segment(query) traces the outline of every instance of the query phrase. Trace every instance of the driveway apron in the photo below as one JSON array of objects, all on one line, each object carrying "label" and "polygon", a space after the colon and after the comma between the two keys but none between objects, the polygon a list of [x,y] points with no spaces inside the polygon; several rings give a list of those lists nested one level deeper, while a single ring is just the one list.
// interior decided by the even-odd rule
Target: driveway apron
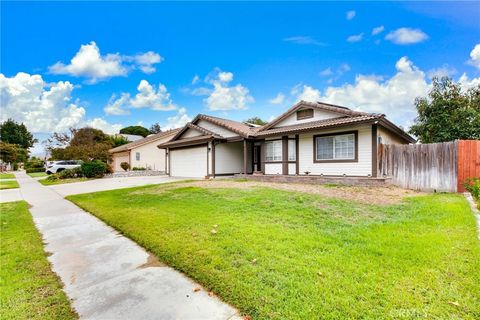
[{"label": "driveway apron", "polygon": [[23,197],[31,206],[30,210],[37,228],[43,236],[46,251],[52,254],[48,257],[54,270],[63,282],[65,291],[72,302],[74,308],[82,319],[239,319],[237,310],[210,295],[197,284],[172,268],[163,265],[138,245],[101,221],[65,199],[53,190],[43,186],[37,181],[24,173],[15,173]]}]

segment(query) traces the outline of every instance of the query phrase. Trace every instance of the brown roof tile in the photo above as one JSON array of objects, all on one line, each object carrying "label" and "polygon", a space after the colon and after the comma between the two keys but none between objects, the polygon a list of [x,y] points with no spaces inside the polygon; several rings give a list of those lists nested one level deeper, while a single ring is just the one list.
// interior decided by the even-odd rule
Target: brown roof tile
[{"label": "brown roof tile", "polygon": [[262,137],[293,132],[305,131],[315,129],[321,129],[335,126],[351,124],[355,124],[377,119],[383,118],[383,115],[375,114],[368,115],[348,116],[343,117],[321,120],[292,125],[273,128],[265,131],[261,131],[256,134],[257,137]]},{"label": "brown roof tile", "polygon": [[180,132],[180,128],[176,129],[174,129],[150,135],[142,139],[137,140],[124,145],[119,146],[115,148],[110,149],[109,152],[112,153],[116,153],[130,150],[138,146],[140,146],[159,139],[164,138],[170,135],[173,137],[179,130]]},{"label": "brown roof tile", "polygon": [[225,119],[207,115],[201,114],[198,115],[198,119],[202,119],[218,125],[230,130],[244,137],[248,137],[253,135],[257,131],[258,127],[252,127],[246,124],[232,120]]},{"label": "brown roof tile", "polygon": [[191,145],[200,144],[200,143],[209,141],[215,138],[211,135],[201,135],[203,136],[198,136],[186,138],[178,140],[169,141],[158,145],[157,147],[159,148],[163,148],[176,146]]}]

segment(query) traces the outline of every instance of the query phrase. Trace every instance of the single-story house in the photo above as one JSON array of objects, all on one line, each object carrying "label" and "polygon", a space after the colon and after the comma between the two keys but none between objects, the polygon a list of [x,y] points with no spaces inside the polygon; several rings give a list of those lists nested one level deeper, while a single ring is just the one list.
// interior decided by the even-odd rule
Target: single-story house
[{"label": "single-story house", "polygon": [[320,102],[316,103],[301,101],[265,126],[257,126],[211,116],[200,114],[178,131],[169,140],[158,144],[158,148],[165,150],[166,171],[170,176],[187,177],[212,177],[237,174],[294,175],[377,177],[377,150],[379,143],[407,144],[416,142],[410,135],[387,119],[384,114],[368,113],[355,111],[348,108]]},{"label": "single-story house", "polygon": [[123,161],[129,163],[130,168],[137,167],[142,167],[151,170],[162,171],[166,171],[165,154],[165,150],[157,148],[157,144],[169,141],[180,129],[176,129],[149,135],[144,138],[138,139],[134,141],[109,150],[112,156],[112,161],[111,165],[114,171],[124,171],[120,165]]}]

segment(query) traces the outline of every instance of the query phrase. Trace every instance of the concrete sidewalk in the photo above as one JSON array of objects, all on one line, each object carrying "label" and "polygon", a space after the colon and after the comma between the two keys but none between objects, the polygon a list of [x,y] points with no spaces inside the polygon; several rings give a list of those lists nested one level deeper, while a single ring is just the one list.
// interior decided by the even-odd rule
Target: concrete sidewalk
[{"label": "concrete sidewalk", "polygon": [[159,263],[142,248],[93,216],[84,211],[52,190],[43,186],[37,181],[23,173],[16,173],[23,198],[32,206],[30,209],[36,225],[41,233],[46,244],[45,251],[52,253],[48,259],[64,284],[64,290],[71,299],[73,306],[82,319],[240,319],[237,310],[214,297],[209,296],[205,290],[194,292],[198,285],[180,273]]}]

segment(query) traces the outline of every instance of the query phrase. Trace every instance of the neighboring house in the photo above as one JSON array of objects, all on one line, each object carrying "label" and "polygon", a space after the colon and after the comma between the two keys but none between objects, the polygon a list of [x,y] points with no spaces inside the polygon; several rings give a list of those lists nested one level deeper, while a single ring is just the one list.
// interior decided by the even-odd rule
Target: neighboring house
[{"label": "neighboring house", "polygon": [[165,150],[157,148],[157,144],[169,141],[180,129],[176,129],[172,130],[150,135],[144,138],[139,139],[129,143],[109,150],[112,155],[112,162],[111,164],[114,171],[124,171],[120,166],[122,162],[128,162],[131,168],[136,167],[142,167],[148,169],[160,171],[166,171],[165,158]]},{"label": "neighboring house", "polygon": [[255,172],[270,175],[306,175],[377,177],[377,147],[379,143],[406,144],[416,142],[411,136],[385,118],[385,115],[354,111],[347,108],[324,103],[312,103],[301,101],[266,125],[260,127],[206,115],[199,115],[175,134],[170,141],[161,143],[158,147],[165,150],[166,171],[170,176],[189,177],[211,177],[241,173],[251,174]]}]

